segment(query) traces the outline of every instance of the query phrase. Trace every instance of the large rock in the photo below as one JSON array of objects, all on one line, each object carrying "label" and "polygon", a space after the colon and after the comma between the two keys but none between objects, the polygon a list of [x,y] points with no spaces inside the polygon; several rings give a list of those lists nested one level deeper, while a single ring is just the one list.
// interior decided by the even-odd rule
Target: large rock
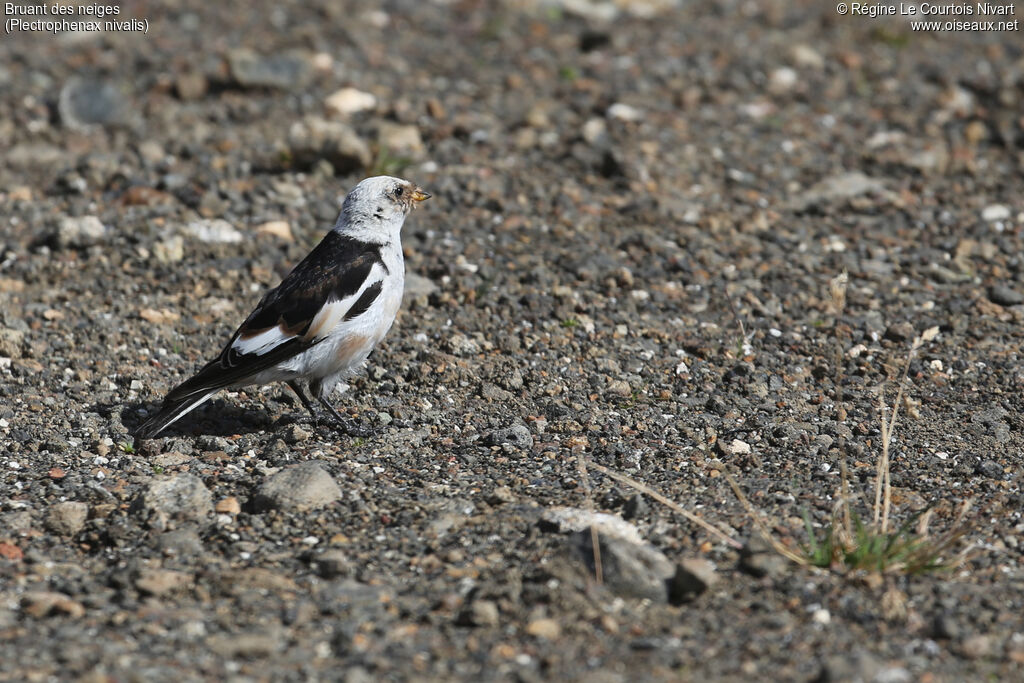
[{"label": "large rock", "polygon": [[309,84],[314,72],[312,61],[306,53],[299,51],[292,51],[279,54],[261,55],[247,48],[239,48],[229,52],[227,56],[227,64],[233,81],[238,85],[245,88],[266,88],[283,90],[300,89]]},{"label": "large rock", "polygon": [[131,512],[146,518],[152,526],[163,529],[176,523],[206,523],[213,513],[213,495],[196,475],[185,473],[175,475],[155,478],[135,500],[131,507]]},{"label": "large rock", "polygon": [[63,536],[72,536],[82,529],[86,522],[88,515],[88,504],[69,501],[55,504],[47,511],[46,526],[51,532]]},{"label": "large rock", "polygon": [[341,489],[329,473],[325,471],[318,462],[312,461],[288,467],[269,477],[260,487],[255,496],[255,502],[258,507],[265,509],[302,510],[317,509],[328,505],[340,499],[342,494]]},{"label": "large rock", "polygon": [[368,144],[350,127],[343,123],[314,116],[309,116],[291,126],[288,137],[288,153],[294,166],[298,168],[310,168],[322,159],[329,161],[336,173],[343,174],[369,167],[372,162],[372,153]]}]

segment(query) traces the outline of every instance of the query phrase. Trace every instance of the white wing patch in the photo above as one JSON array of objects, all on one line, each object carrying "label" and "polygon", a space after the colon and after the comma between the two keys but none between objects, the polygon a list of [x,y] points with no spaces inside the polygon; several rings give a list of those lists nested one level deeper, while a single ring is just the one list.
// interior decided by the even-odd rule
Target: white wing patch
[{"label": "white wing patch", "polygon": [[344,300],[338,301],[331,300],[323,307],[314,318],[304,338],[308,340],[312,340],[324,337],[341,321],[344,315],[355,300],[351,297],[346,297]]},{"label": "white wing patch", "polygon": [[294,338],[295,335],[286,333],[279,326],[275,326],[248,338],[238,337],[231,346],[241,355],[252,354],[262,355],[275,348],[281,344]]},{"label": "white wing patch", "polygon": [[[384,278],[384,270],[379,264],[375,264],[360,288],[353,294],[341,300],[328,300],[312,320],[307,331],[303,336],[304,340],[311,341],[325,338],[342,322],[346,314],[359,299],[368,287],[373,286]],[[282,330],[280,326],[275,326],[247,338],[239,337],[232,343],[232,348],[240,355],[253,354],[262,355],[297,336]]]}]

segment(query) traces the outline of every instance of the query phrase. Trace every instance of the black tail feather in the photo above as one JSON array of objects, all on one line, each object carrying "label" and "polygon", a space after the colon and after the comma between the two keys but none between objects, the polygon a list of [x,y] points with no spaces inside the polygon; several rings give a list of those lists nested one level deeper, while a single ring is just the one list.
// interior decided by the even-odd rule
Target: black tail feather
[{"label": "black tail feather", "polygon": [[215,393],[217,389],[204,392],[197,392],[180,399],[166,399],[158,412],[143,423],[136,429],[133,436],[137,441],[154,437],[171,424],[196,407]]}]

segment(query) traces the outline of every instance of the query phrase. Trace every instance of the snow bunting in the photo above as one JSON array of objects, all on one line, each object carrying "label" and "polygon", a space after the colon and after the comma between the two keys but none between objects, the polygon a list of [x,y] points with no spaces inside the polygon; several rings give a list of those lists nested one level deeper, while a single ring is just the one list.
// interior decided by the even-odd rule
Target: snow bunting
[{"label": "snow bunting", "polygon": [[334,228],[276,288],[268,292],[229,340],[217,358],[205,365],[197,374],[168,393],[159,411],[136,429],[136,439],[150,439],[221,390],[280,381],[288,384],[315,419],[316,413],[300,382],[305,380],[311,393],[340,425],[345,422],[327,398],[340,381],[360,366],[391,327],[402,299],[404,280],[404,263],[400,234],[405,219],[416,204],[432,196],[408,181],[384,175],[363,180],[347,195]]}]

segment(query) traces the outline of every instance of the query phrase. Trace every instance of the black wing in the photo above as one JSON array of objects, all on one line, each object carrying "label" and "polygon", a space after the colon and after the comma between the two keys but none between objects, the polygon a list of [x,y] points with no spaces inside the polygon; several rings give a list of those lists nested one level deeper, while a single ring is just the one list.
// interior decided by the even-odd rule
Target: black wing
[{"label": "black wing", "polygon": [[[323,340],[319,329],[311,329],[318,314],[329,304],[354,296],[365,284],[375,264],[380,264],[386,274],[387,268],[383,261],[380,245],[365,243],[332,231],[291,271],[279,286],[267,293],[226,344],[218,358],[207,364],[193,377],[168,393],[167,400],[176,401],[197,393],[230,386],[299,354]],[[382,284],[378,282],[366,288],[361,296],[349,308],[344,319],[350,319],[365,311],[381,291]],[[266,344],[252,349],[249,342],[258,337],[269,339]]]}]

